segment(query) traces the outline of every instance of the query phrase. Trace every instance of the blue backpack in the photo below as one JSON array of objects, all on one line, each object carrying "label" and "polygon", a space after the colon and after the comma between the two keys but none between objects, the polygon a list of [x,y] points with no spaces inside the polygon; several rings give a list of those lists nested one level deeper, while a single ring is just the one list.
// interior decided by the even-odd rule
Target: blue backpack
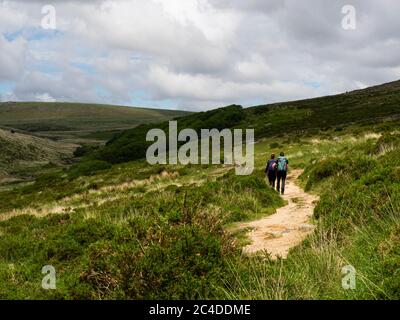
[{"label": "blue backpack", "polygon": [[287,164],[288,162],[286,158],[284,157],[279,157],[277,161],[278,165],[278,171],[282,171],[287,172]]}]

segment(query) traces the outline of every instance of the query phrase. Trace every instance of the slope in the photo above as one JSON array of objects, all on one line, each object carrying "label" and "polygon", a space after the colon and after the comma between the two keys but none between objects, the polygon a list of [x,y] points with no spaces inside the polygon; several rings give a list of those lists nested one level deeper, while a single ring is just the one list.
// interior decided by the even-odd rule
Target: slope
[{"label": "slope", "polygon": [[[240,106],[234,105],[209,111],[192,114],[178,119],[178,129],[191,128],[198,132],[202,129],[221,128],[254,128],[256,138],[271,137],[290,135],[293,140],[298,135],[322,134],[328,131],[338,132],[351,125],[365,126],[390,120],[398,121],[400,117],[400,80],[382,85],[332,96],[282,103],[260,106],[244,109]],[[145,154],[145,148],[150,144],[145,141],[146,133],[154,127],[167,129],[168,123],[164,122],[156,125],[141,126],[124,132],[112,139],[96,157],[113,163],[122,162],[143,158]]]},{"label": "slope", "polygon": [[187,114],[186,112],[180,111],[150,109],[105,105],[70,103],[14,102],[7,102],[5,103],[0,103],[0,126],[17,129],[40,135],[47,137],[61,139],[75,139],[79,138],[99,140],[106,140],[110,138],[113,133],[126,129],[131,128],[143,123],[150,123],[159,122]]},{"label": "slope", "polygon": [[318,133],[319,130],[325,131],[331,129],[338,131],[351,124],[358,124],[366,126],[384,120],[400,119],[400,81],[392,82],[368,88],[331,96],[267,105],[257,106],[246,110],[247,117],[242,126],[249,127],[254,127],[258,137],[283,134],[281,132],[294,133]]},{"label": "slope", "polygon": [[46,139],[23,134],[12,131],[8,131],[0,129],[0,182],[9,182],[27,175],[29,176],[35,173],[39,167],[47,166],[48,167],[55,166],[63,163],[72,157],[72,153],[77,145],[57,142]]}]

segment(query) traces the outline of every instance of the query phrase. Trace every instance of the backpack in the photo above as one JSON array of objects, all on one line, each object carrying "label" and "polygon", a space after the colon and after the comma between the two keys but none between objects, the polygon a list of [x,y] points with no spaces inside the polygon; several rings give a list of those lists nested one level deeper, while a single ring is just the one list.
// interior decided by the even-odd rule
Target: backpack
[{"label": "backpack", "polygon": [[278,171],[282,171],[286,172],[287,170],[287,159],[285,157],[282,157],[278,158]]},{"label": "backpack", "polygon": [[268,165],[268,171],[271,172],[275,171],[276,167],[276,161],[274,160],[269,160]]}]

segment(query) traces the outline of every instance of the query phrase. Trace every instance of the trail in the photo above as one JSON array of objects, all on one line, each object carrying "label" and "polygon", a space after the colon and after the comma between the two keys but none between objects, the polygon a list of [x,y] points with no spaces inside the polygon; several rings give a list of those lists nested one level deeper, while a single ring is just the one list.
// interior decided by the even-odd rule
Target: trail
[{"label": "trail", "polygon": [[300,187],[295,184],[295,181],[303,171],[301,170],[294,170],[289,173],[286,183],[285,195],[281,196],[288,201],[287,205],[278,209],[276,213],[267,217],[255,221],[239,224],[238,229],[248,228],[252,229],[248,234],[252,244],[243,247],[243,253],[247,255],[252,255],[260,251],[265,250],[270,253],[272,258],[275,259],[279,256],[283,258],[287,257],[289,249],[301,243],[308,234],[312,233],[315,227],[309,223],[318,197],[304,192]]}]

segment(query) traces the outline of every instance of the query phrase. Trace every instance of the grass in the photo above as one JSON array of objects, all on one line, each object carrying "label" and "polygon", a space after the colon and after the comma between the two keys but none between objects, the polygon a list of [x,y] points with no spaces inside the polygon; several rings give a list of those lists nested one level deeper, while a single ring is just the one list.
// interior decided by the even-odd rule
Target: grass
[{"label": "grass", "polygon": [[[146,147],[136,139],[131,150],[121,149],[127,141],[141,136],[146,126],[119,134],[104,148],[82,150],[83,160],[67,168],[50,168],[33,182],[9,187],[0,191],[0,298],[5,299],[395,299],[399,299],[400,267],[400,136],[398,130],[398,82],[342,95],[254,108],[247,110],[234,106],[181,119],[181,125],[211,126],[217,123],[234,127],[253,125],[260,140],[255,146],[255,172],[250,176],[235,176],[233,166],[150,166],[142,160],[131,157]],[[287,259],[271,260],[266,252],[251,258],[242,256],[241,250],[248,240],[245,233],[229,230],[235,222],[251,220],[274,213],[284,202],[275,191],[268,187],[264,178],[264,166],[271,153],[285,151],[291,168],[305,169],[299,182],[307,191],[320,196],[313,218],[316,229],[301,245],[291,249]],[[57,272],[57,290],[41,290],[42,269],[43,265],[53,265]],[[342,286],[342,267],[352,264],[356,271],[356,290],[344,290]]]},{"label": "grass", "polygon": [[39,175],[54,170],[58,170],[60,166],[64,165],[71,161],[73,157],[72,153],[76,147],[76,145],[52,141],[41,138],[0,129],[0,184],[5,183],[9,183],[30,180],[32,180]]},{"label": "grass", "polygon": [[[400,226],[400,192],[398,135],[387,135],[372,141],[363,137],[356,139],[347,138],[336,144],[336,148],[330,151],[321,151],[332,142],[320,140],[318,149],[313,151],[320,155],[321,160],[313,160],[313,155],[309,155],[311,163],[303,175],[303,180],[310,190],[320,194],[321,198],[315,211],[317,229],[302,245],[292,250],[287,260],[270,261],[262,255],[255,259],[241,258],[230,263],[236,267],[230,269],[232,279],[221,288],[225,298],[234,299],[399,299],[400,239],[398,233]],[[347,265],[355,266],[357,286],[356,290],[343,290],[342,285],[342,268]],[[370,154],[369,147],[373,146],[372,150],[385,150],[387,142],[391,144],[390,152]],[[296,165],[303,164],[297,160]]]},{"label": "grass", "polygon": [[[261,187],[263,180],[257,181],[248,180],[234,181],[235,176],[229,172],[210,178],[195,187],[188,177],[166,173],[146,179],[139,189],[137,184],[114,186],[110,188],[97,186],[97,192],[89,193],[84,192],[76,197],[62,200],[68,203],[72,209],[67,213],[44,215],[36,214],[16,216],[0,223],[2,238],[1,253],[3,270],[12,263],[14,273],[3,272],[3,286],[0,292],[2,298],[22,298],[28,295],[32,298],[79,298],[90,299],[123,298],[135,299],[146,298],[185,298],[189,299],[214,296],[214,283],[224,275],[225,258],[232,255],[237,250],[232,243],[235,239],[223,231],[223,225],[230,221],[236,221],[245,216],[250,216],[261,207],[279,206],[281,201],[276,193]],[[60,271],[60,289],[55,292],[33,290],[34,284],[41,276],[39,266],[47,261]],[[229,191],[224,190],[227,184],[232,184],[231,190],[240,193],[252,186],[251,196],[232,199]],[[232,203],[222,205],[221,198],[235,202],[238,207],[245,208],[241,216],[232,208]],[[9,292],[11,278],[24,289],[18,293]],[[213,176],[214,167],[205,171],[207,176]],[[104,176],[96,176],[91,179],[108,179]],[[22,278],[14,277],[15,273],[20,274]],[[74,203],[82,206],[74,208]],[[208,201],[203,201],[206,194]],[[104,202],[98,201],[105,198]]]},{"label": "grass", "polygon": [[[266,186],[262,171],[269,144],[266,140],[257,144],[256,172],[250,177],[238,177],[233,174],[233,168],[209,166],[160,166],[150,167],[140,161],[115,165],[86,175],[74,174],[74,169],[58,172],[57,177],[41,178],[32,185],[11,191],[0,192],[2,214],[13,213],[0,223],[0,275],[1,279],[0,296],[5,299],[201,299],[398,299],[399,236],[398,139],[396,135],[353,135],[351,131],[343,133],[340,141],[307,136],[286,147],[292,167],[303,167],[302,184],[322,197],[315,211],[316,231],[300,246],[292,250],[287,260],[271,261],[267,254],[248,259],[242,256],[239,249],[248,242],[245,233],[227,233],[232,222],[251,220],[271,213],[283,204],[277,193]],[[55,266],[57,271],[57,291],[40,290],[41,267],[49,264]],[[357,269],[357,291],[345,291],[341,286],[341,268],[349,263]],[[338,171],[330,169],[343,162],[349,163]],[[391,176],[385,173],[390,162],[392,170]],[[283,136],[277,143],[284,145],[287,138]]]}]

